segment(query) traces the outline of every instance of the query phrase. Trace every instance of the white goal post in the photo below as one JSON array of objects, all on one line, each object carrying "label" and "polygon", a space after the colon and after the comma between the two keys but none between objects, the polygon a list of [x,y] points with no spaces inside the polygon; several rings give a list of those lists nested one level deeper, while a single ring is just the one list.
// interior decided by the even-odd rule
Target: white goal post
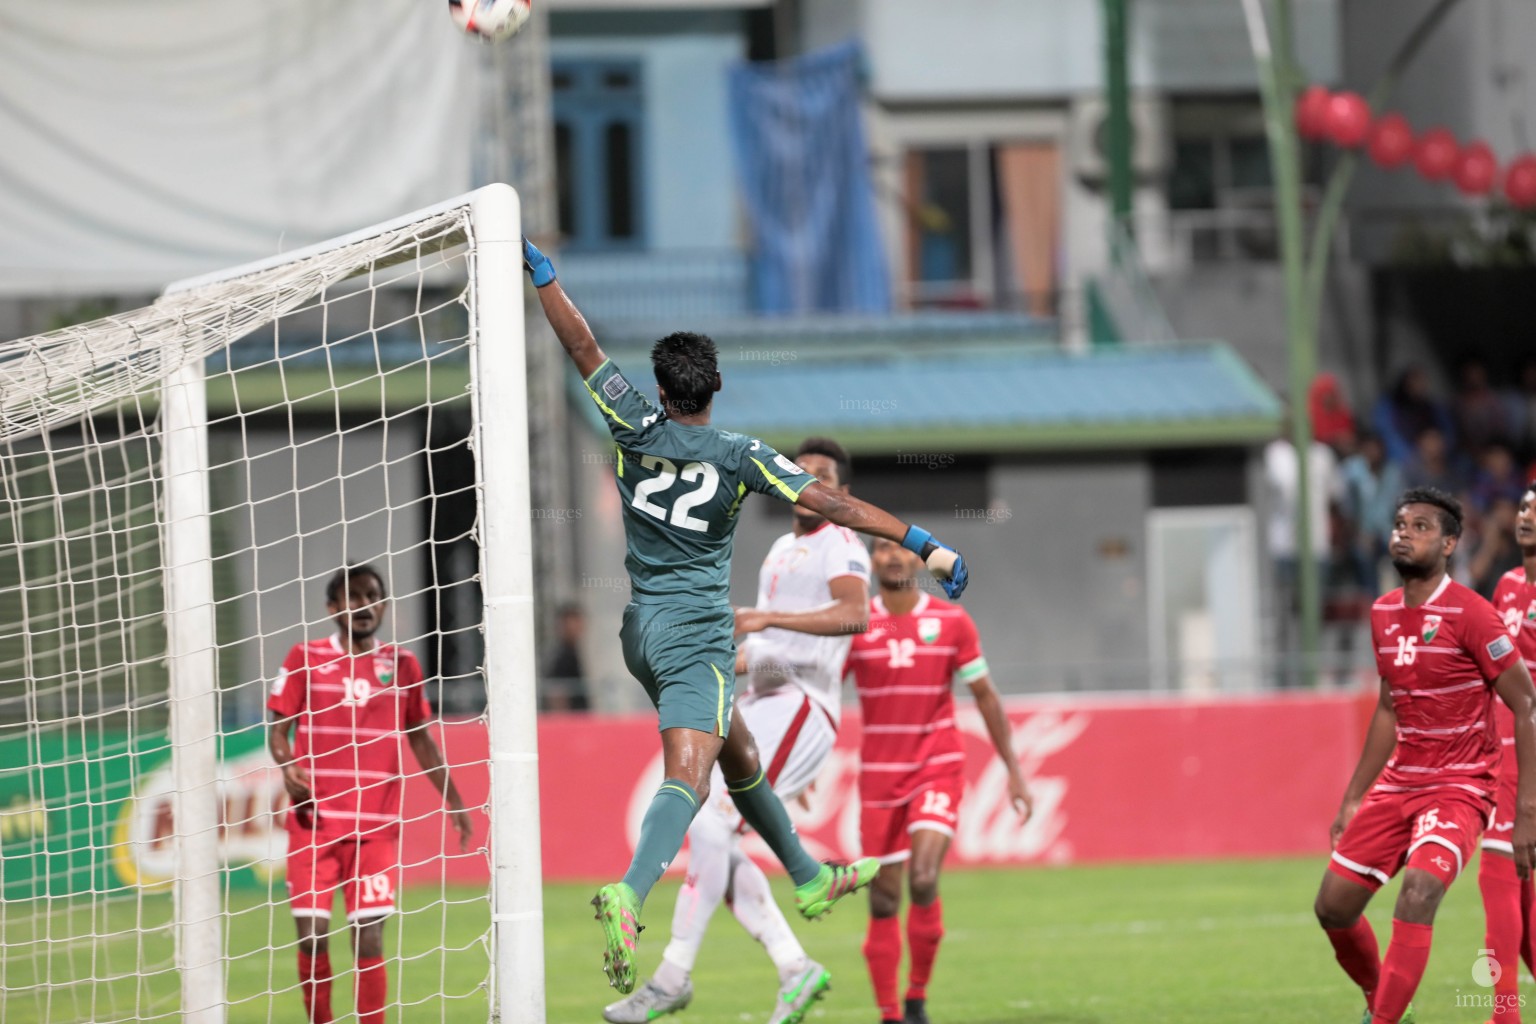
[{"label": "white goal post", "polygon": [[[448,847],[440,800],[407,752],[401,757],[404,888],[385,927],[390,1018],[459,1020],[475,1005],[492,1021],[543,1022],[545,1007],[535,694],[533,577],[519,201],[510,186],[497,184],[325,243],[171,285],[152,306],[0,345],[0,775],[0,957],[7,959],[0,1011],[5,1021],[282,1020],[300,1016],[294,930],[282,884],[284,797],[265,750],[265,695],[289,646],[322,639],[332,627],[322,597],[326,580],[342,566],[368,560],[391,582],[390,642],[424,660],[429,693],[456,718],[431,727],[478,822],[490,821],[466,855]],[[330,938],[338,984],[348,964],[344,928]]]}]

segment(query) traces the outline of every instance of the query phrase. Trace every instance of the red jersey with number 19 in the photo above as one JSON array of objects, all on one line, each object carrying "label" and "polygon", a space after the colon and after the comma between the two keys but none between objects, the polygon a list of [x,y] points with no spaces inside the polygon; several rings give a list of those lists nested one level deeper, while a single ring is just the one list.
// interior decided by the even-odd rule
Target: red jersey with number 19
[{"label": "red jersey with number 19", "polygon": [[[396,839],[400,823],[402,791],[400,739],[403,731],[429,720],[431,712],[425,697],[421,667],[412,653],[390,644],[381,644],[363,655],[349,655],[334,635],[323,640],[297,644],[291,650],[271,688],[267,708],[283,717],[297,717],[294,758],[309,771],[315,811],[314,830],[322,840],[344,837]],[[287,815],[289,831],[303,831],[296,814]]]},{"label": "red jersey with number 19", "polygon": [[1492,704],[1496,699],[1491,683],[1520,657],[1499,615],[1484,597],[1447,577],[1422,606],[1405,607],[1401,587],[1385,595],[1372,606],[1371,621],[1378,670],[1389,687],[1397,719],[1397,749],[1373,788],[1387,792],[1410,792],[1450,787],[1491,798],[1494,791],[1501,754]]},{"label": "red jersey with number 19", "polygon": [[846,667],[856,683],[863,717],[860,781],[861,802],[874,807],[901,805],[934,778],[958,775],[963,772],[964,744],[956,723],[951,687],[956,679],[970,683],[988,672],[975,625],[968,614],[958,606],[923,593],[911,613],[893,616],[877,595],[872,601],[868,631],[854,636]]}]

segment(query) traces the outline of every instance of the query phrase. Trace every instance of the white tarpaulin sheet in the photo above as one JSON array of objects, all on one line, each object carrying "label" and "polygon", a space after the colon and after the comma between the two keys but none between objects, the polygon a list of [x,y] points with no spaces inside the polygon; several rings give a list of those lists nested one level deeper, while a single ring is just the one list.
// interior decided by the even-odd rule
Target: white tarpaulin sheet
[{"label": "white tarpaulin sheet", "polygon": [[406,213],[468,190],[479,96],[477,45],[453,28],[443,0],[72,0],[66,5],[0,0],[0,293],[31,294],[157,290],[169,281],[293,249]]}]

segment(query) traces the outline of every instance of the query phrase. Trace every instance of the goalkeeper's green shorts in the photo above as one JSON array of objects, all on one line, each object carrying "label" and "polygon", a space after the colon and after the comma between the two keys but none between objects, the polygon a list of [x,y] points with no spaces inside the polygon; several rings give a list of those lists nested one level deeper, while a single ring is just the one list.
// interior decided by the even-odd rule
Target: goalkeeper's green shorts
[{"label": "goalkeeper's green shorts", "polygon": [[735,666],[734,613],[730,607],[694,608],[629,603],[625,610],[620,634],[623,654],[628,670],[640,681],[658,712],[660,729],[685,728],[727,736],[734,699]]}]

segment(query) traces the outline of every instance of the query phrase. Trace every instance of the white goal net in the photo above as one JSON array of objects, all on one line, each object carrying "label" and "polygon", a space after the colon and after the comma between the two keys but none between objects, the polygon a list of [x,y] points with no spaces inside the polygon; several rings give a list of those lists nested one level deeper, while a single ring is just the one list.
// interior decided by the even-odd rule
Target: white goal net
[{"label": "white goal net", "polygon": [[[381,790],[402,826],[387,870],[369,853],[373,875],[329,893],[330,1008],[339,1021],[361,1008],[348,910],[371,897],[358,920],[382,923],[385,988],[381,1021],[543,1020],[543,990],[532,675],[532,618],[520,248],[516,194],[497,186],[295,254],[173,286],[152,306],[0,346],[0,1022],[304,1021],[298,930],[287,884],[289,799],[268,745],[270,693],[294,645],[336,642],[326,583],[344,566],[368,563],[382,576],[390,599],[376,636],[418,660],[431,713],[425,732],[444,754],[474,830],[463,850],[433,775],[417,765],[418,739],[382,734],[370,743],[398,747],[399,784],[360,754],[353,778],[325,785]],[[307,726],[363,736],[360,695],[348,724],[314,713]],[[404,683],[397,660],[377,670],[376,686]]]}]

